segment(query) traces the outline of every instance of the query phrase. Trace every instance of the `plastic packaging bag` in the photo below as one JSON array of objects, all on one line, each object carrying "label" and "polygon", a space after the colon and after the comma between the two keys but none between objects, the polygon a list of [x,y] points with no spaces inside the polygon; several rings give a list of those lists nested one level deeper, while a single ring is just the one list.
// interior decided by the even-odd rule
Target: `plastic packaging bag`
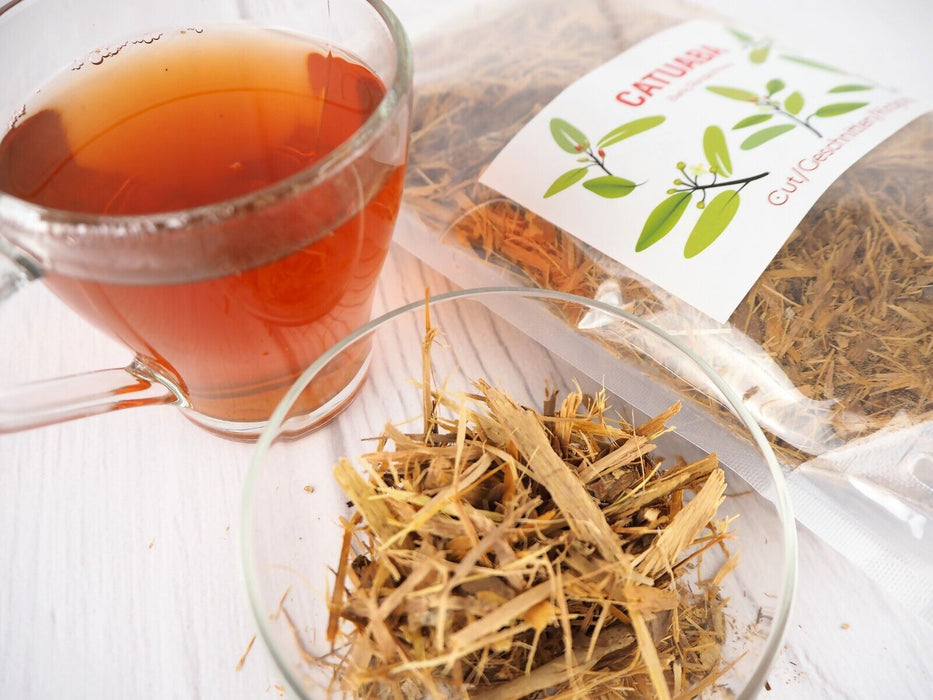
[{"label": "plastic packaging bag", "polygon": [[[540,286],[613,301],[677,335],[737,389],[766,431],[785,467],[798,518],[933,623],[933,530],[933,382],[933,115],[927,114],[898,131],[856,163],[821,196],[729,320],[720,324],[566,232],[477,182],[483,170],[530,118],[573,81],[645,38],[688,18],[682,7],[622,0],[579,0],[571,8],[558,0],[478,4],[465,16],[444,19],[414,38],[417,64],[414,134],[399,241],[461,286],[510,282]],[[654,397],[628,387],[616,359],[628,352],[653,352],[638,338],[621,338],[604,318],[563,318],[558,308],[536,317],[526,309],[497,310],[627,400],[650,404]],[[755,487],[749,447],[723,447],[730,423],[712,388],[672,367],[668,385],[696,397],[693,437],[698,446],[715,449]],[[772,43],[745,35],[750,59],[766,59]]]}]

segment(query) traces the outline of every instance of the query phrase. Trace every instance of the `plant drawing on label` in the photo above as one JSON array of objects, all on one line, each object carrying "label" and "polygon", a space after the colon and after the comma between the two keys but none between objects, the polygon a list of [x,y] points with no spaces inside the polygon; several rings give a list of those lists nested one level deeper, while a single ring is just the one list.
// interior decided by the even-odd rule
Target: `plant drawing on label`
[{"label": "plant drawing on label", "polygon": [[769,38],[757,39],[746,33],[734,28],[727,28],[728,32],[734,36],[740,43],[743,50],[749,50],[748,56],[751,63],[760,64],[766,61],[771,50],[773,41]]},{"label": "plant drawing on label", "polygon": [[[623,197],[629,194],[638,186],[634,181],[618,176],[610,171],[606,163],[606,149],[623,140],[653,128],[664,122],[665,116],[651,116],[631,121],[613,129],[597,141],[595,149],[584,133],[563,119],[553,118],[550,122],[550,132],[557,145],[566,152],[575,155],[579,165],[563,173],[550,185],[543,197],[548,198],[572,186],[583,179],[584,188],[602,197],[611,199]],[[601,174],[585,179],[594,169]]]},{"label": "plant drawing on label", "polygon": [[[758,38],[736,28],[726,27],[727,31],[739,42],[742,50],[747,50],[749,61],[754,64],[763,64],[772,53],[773,41],[770,37]],[[812,68],[839,74],[847,74],[847,72],[837,67],[801,56],[785,53],[779,53],[779,58]]]},{"label": "plant drawing on label", "polygon": [[846,74],[846,71],[834,66],[813,60],[808,58],[790,54],[780,54],[780,58],[800,64],[808,67],[839,74]]},{"label": "plant drawing on label", "polygon": [[[741,143],[740,148],[744,150],[750,150],[800,126],[807,129],[818,138],[822,138],[822,133],[810,122],[815,118],[824,118],[842,115],[866,106],[869,102],[834,102],[818,108],[808,116],[801,117],[806,102],[802,92],[795,90],[783,98],[777,97],[777,93],[782,92],[787,86],[783,80],[775,78],[767,82],[764,94],[741,88],[722,86],[709,86],[705,89],[712,93],[730,99],[758,106],[758,112],[742,119],[733,126],[733,130],[743,129],[768,122],[777,117],[791,122],[767,126],[753,133]],[[847,84],[832,88],[829,92],[834,94],[872,89],[866,85]]]},{"label": "plant drawing on label", "polygon": [[[768,176],[768,171],[742,178],[733,178],[731,158],[723,131],[719,126],[708,126],[703,135],[703,150],[708,164],[689,167],[682,161],[675,166],[682,176],[673,180],[674,187],[667,190],[667,197],[649,214],[635,247],[636,252],[644,251],[665,237],[681,221],[696,193],[701,198],[695,205],[701,212],[684,246],[683,256],[689,259],[701,253],[720,237],[737,213],[740,202],[740,191],[750,183]],[[707,194],[721,188],[727,188],[716,193],[707,204]]]}]

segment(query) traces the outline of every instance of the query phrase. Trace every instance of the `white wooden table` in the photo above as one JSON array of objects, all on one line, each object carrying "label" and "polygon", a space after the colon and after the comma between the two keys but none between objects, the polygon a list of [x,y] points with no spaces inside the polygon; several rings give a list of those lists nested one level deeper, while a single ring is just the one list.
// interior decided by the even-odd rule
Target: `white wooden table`
[{"label": "white wooden table", "polygon": [[[271,662],[258,642],[238,672],[236,666],[255,631],[239,575],[236,543],[241,483],[252,447],[216,438],[196,428],[171,407],[155,407],[130,410],[0,438],[0,698],[241,698],[278,697],[281,685]],[[769,698],[927,698],[933,685],[933,630],[914,619],[835,552],[804,531],[800,533],[800,589],[785,649],[770,677]],[[34,286],[3,309],[4,332],[0,344],[5,363],[2,380],[118,364],[126,359],[126,352],[76,319],[43,287]],[[451,288],[444,279],[401,251],[393,248],[383,277],[377,306],[385,308],[418,298],[426,284],[436,293]]]},{"label": "white wooden table", "polygon": [[[196,428],[172,408],[153,406],[0,438],[0,698],[37,700],[48,698],[275,698],[285,693],[275,669],[259,642],[236,669],[255,631],[238,570],[237,535],[242,480],[253,448],[216,438]],[[933,696],[933,630],[890,599],[858,570],[807,531],[800,532],[800,588],[785,647],[771,674],[764,698],[925,698]],[[34,285],[0,309],[0,384],[126,363],[128,353],[78,319],[40,285]],[[877,11],[902,23],[902,34],[882,24],[877,35],[868,33],[874,5],[863,2],[851,7],[838,0],[817,8],[800,1],[768,6],[767,13],[803,11],[793,22],[810,34],[835,11],[849,13],[848,32],[864,31],[862,42],[876,51],[881,66],[913,57],[926,72],[932,64],[929,46],[923,46],[923,61],[900,38],[920,36],[907,11],[926,9],[925,0],[893,0]],[[380,283],[377,311],[420,297],[426,284],[438,293],[451,287],[444,279],[398,249],[393,249]],[[403,19],[420,3],[398,2]],[[734,3],[709,2],[741,13]],[[840,42],[855,42],[847,33]]]}]

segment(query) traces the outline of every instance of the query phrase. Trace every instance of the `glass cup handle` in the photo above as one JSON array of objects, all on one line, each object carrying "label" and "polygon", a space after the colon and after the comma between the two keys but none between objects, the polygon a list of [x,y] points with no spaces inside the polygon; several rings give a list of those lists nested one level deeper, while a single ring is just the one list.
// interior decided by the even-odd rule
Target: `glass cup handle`
[{"label": "glass cup handle", "polygon": [[37,278],[41,275],[37,267],[26,258],[19,255],[0,236],[0,304],[21,288],[24,284]]},{"label": "glass cup handle", "polygon": [[[0,385],[0,434],[20,431],[121,409],[145,405],[182,404],[183,399],[158,382],[140,365],[135,362],[126,367],[101,370],[10,386]],[[27,260],[14,254],[0,237],[0,304],[29,282],[41,276],[41,272]]]}]

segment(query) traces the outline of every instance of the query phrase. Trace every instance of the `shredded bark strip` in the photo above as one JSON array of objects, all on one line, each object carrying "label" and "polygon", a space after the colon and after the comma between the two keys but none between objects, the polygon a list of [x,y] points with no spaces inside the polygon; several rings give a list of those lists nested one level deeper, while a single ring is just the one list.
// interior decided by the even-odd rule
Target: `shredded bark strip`
[{"label": "shredded bark strip", "polygon": [[[728,523],[715,520],[727,484],[714,456],[664,466],[654,455],[656,441],[668,432],[678,405],[636,428],[611,411],[604,392],[589,396],[573,391],[560,401],[554,392],[547,392],[542,412],[519,404],[503,391],[479,379],[468,394],[444,393],[433,384],[429,355],[436,330],[428,325],[424,346],[423,433],[407,434],[390,424],[358,465],[341,459],[333,471],[354,509],[345,521],[341,560],[335,564],[328,633],[336,661],[332,691],[360,698],[471,698],[482,700],[540,698],[690,697],[720,677],[725,626],[718,585],[736,563],[726,548]],[[713,546],[726,551],[726,564],[701,576],[697,560]]]},{"label": "shredded bark strip", "polygon": [[[846,441],[875,431],[895,420],[915,422],[933,419],[933,114],[929,113],[897,132],[848,169],[818,200],[731,317],[727,327],[748,338],[779,366],[804,399],[830,406],[826,419],[805,416],[793,428]],[[406,183],[406,206],[448,242],[474,252],[481,259],[509,271],[522,283],[592,297],[606,282],[618,284],[627,309],[643,317],[662,312],[697,333],[720,329],[714,322],[557,227],[477,183],[480,174],[512,136],[564,88],[585,73],[674,22],[640,2],[577,2],[569,13],[564,2],[540,0],[534,11],[508,13],[491,28],[419,47],[422,65],[460,65],[463,46],[470,46],[471,67],[446,80],[443,72],[419,85],[416,97],[410,167]],[[797,464],[815,452],[801,439],[794,450],[776,429],[774,446],[788,464]],[[759,379],[748,392],[765,391],[766,378]],[[611,351],[625,353],[624,347],[605,340]],[[566,324],[573,329],[579,319],[567,314]],[[714,406],[709,397],[697,396],[698,401]],[[522,37],[520,51],[512,38]]]}]

